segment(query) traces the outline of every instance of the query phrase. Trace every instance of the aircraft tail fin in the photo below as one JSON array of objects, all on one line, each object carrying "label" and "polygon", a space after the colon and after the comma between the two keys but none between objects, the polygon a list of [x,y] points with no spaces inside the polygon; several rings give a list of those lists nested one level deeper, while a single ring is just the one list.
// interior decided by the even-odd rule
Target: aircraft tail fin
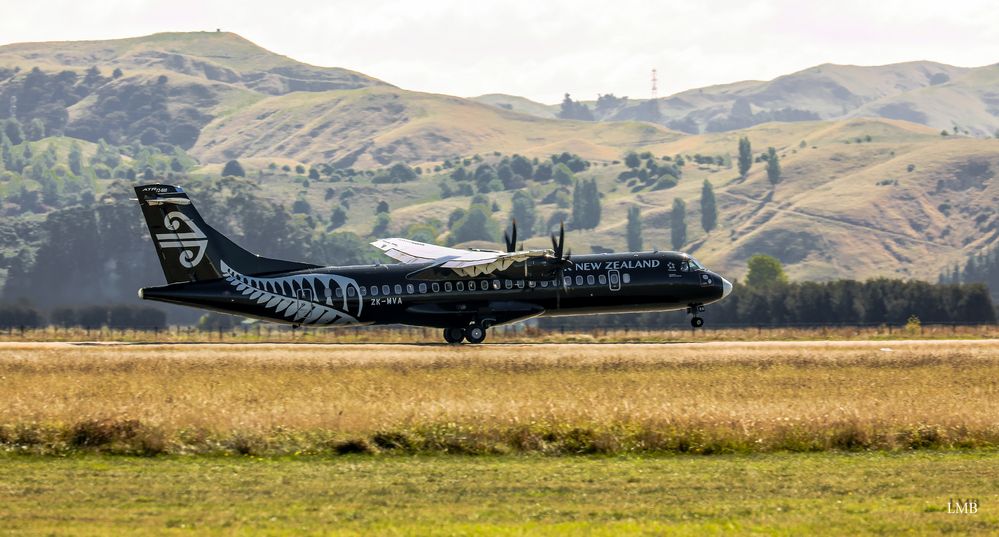
[{"label": "aircraft tail fin", "polygon": [[135,187],[136,195],[168,283],[175,283],[216,279],[222,276],[222,263],[243,274],[260,274],[301,270],[316,267],[308,264],[260,257],[245,250],[207,224],[202,218],[182,188],[169,185],[155,184]]}]

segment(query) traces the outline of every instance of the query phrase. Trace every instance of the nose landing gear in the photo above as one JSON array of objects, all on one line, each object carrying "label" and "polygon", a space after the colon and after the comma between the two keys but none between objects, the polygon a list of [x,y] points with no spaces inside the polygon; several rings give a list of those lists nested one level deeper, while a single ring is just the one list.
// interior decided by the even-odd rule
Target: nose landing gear
[{"label": "nose landing gear", "polygon": [[702,304],[690,304],[686,311],[688,315],[693,315],[690,320],[691,327],[697,328],[702,327],[704,323],[704,319],[696,314],[701,313],[705,311],[705,306]]}]

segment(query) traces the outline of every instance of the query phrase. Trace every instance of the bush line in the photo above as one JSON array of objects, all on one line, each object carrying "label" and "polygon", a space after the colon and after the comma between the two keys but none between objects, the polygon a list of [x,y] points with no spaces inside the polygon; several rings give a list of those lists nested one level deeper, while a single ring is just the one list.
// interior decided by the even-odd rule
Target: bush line
[{"label": "bush line", "polygon": [[985,449],[999,447],[999,428],[972,429],[962,425],[922,424],[905,425],[847,421],[812,425],[792,424],[765,426],[758,429],[692,422],[679,424],[626,423],[604,426],[543,424],[503,427],[485,427],[448,423],[384,430],[366,434],[350,434],[326,430],[217,431],[186,429],[171,432],[134,420],[85,420],[71,425],[24,423],[0,425],[0,452],[56,455],[91,452],[124,455],[243,455],[264,456],[358,454],[449,454],[472,455],[533,454],[558,456],[602,454],[609,455],[638,454],[740,454],[781,452],[862,451],[895,451],[921,449]]}]

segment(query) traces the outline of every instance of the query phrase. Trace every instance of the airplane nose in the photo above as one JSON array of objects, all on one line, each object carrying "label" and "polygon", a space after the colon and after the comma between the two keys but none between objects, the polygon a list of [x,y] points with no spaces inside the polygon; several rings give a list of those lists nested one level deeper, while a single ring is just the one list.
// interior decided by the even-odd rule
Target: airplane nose
[{"label": "airplane nose", "polygon": [[723,298],[730,294],[732,290],[732,285],[727,279],[723,278],[720,279],[722,279],[723,291],[722,298]]}]

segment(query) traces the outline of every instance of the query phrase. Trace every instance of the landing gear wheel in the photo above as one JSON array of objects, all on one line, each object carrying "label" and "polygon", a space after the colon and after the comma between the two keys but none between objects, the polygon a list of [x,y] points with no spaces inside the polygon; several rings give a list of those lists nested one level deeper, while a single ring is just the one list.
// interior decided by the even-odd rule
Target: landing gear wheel
[{"label": "landing gear wheel", "polygon": [[702,327],[704,323],[704,319],[696,316],[691,318],[690,322],[692,327],[697,328]]},{"label": "landing gear wheel", "polygon": [[481,343],[486,339],[486,331],[480,324],[474,324],[465,329],[465,338],[468,343],[476,344]]},{"label": "landing gear wheel", "polygon": [[446,328],[443,332],[443,336],[446,342],[450,344],[456,344],[461,343],[465,336],[464,330],[461,328]]}]

